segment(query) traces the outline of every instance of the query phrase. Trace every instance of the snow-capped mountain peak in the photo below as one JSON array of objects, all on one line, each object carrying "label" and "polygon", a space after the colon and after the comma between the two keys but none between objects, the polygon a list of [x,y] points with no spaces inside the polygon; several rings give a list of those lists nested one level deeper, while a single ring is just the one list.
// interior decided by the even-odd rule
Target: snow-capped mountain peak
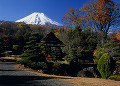
[{"label": "snow-capped mountain peak", "polygon": [[44,13],[42,13],[35,12],[31,14],[26,17],[16,21],[17,22],[23,22],[27,24],[31,24],[42,25],[55,26],[63,26],[63,25],[57,22],[52,20],[53,19],[48,18]]}]

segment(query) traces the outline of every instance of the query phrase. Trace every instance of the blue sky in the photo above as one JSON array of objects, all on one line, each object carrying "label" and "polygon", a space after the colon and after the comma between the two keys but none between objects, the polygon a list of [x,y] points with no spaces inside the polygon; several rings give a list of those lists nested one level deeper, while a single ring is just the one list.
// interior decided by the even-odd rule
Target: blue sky
[{"label": "blue sky", "polygon": [[[83,3],[84,3],[89,0],[0,0],[0,20],[11,21],[15,21],[27,16],[32,13],[35,12],[42,12],[46,15],[53,20],[58,21],[56,22],[62,23],[61,20],[64,15],[67,11],[68,10],[73,7],[74,8],[78,8],[82,7]],[[116,1],[120,2],[120,0],[114,0],[112,1]]]}]

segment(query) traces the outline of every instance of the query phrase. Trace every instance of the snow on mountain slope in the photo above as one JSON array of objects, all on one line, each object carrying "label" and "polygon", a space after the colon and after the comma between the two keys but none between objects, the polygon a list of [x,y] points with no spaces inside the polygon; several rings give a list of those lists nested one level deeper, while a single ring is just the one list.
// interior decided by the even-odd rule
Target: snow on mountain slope
[{"label": "snow on mountain slope", "polygon": [[34,12],[36,13],[33,13],[24,18],[21,19],[16,21],[17,22],[23,22],[27,24],[32,24],[41,25],[54,26],[63,26],[63,25],[57,22],[52,20],[46,16],[45,17],[44,13],[40,13]]}]

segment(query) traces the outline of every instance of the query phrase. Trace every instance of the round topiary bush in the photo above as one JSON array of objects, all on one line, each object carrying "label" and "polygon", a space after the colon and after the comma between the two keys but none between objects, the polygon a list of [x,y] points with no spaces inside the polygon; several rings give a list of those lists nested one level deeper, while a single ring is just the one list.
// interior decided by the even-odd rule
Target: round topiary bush
[{"label": "round topiary bush", "polygon": [[98,71],[99,71],[103,79],[104,77],[105,79],[109,77],[112,72],[114,71],[115,65],[113,60],[108,53],[104,53],[99,60],[97,66]]}]

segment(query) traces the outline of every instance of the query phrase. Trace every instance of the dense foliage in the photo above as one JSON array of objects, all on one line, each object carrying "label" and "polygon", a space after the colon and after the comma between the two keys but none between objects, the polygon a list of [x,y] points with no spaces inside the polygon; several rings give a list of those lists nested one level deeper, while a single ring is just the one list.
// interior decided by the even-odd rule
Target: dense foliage
[{"label": "dense foliage", "polygon": [[29,38],[29,42],[26,42],[26,46],[24,47],[25,49],[24,53],[19,56],[23,59],[21,59],[21,63],[25,65],[23,66],[27,66],[35,69],[44,68],[45,65],[46,67],[45,63],[39,63],[42,62],[46,62],[46,59],[44,54],[42,52],[41,54],[40,48],[37,43],[39,42],[40,38],[39,34],[37,33],[32,33],[30,37]]},{"label": "dense foliage", "polygon": [[62,74],[61,65],[60,63],[54,63],[52,67],[51,74],[57,75],[61,75]]},{"label": "dense foliage", "polygon": [[100,73],[103,79],[104,78],[108,78],[110,75],[110,73],[111,75],[114,70],[115,66],[114,65],[114,61],[113,60],[108,53],[104,53],[100,58],[98,62],[97,68]]},{"label": "dense foliage", "polygon": [[118,75],[113,75],[107,78],[109,79],[119,81],[120,81],[120,76]]}]

